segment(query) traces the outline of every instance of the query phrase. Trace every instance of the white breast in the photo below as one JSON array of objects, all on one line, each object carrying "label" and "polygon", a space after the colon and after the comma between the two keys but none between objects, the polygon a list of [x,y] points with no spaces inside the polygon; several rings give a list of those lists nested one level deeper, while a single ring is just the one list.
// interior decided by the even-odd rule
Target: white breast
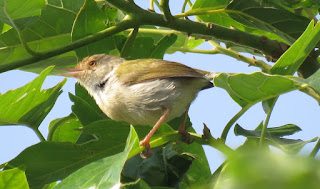
[{"label": "white breast", "polygon": [[132,124],[147,125],[154,125],[162,115],[164,108],[169,108],[171,111],[166,121],[168,121],[182,114],[186,108],[194,99],[199,91],[207,84],[207,80],[193,79],[189,78],[182,81],[174,78],[164,79],[160,79],[136,84],[130,85],[120,83],[113,75],[109,79],[103,90],[101,90],[93,96],[102,111],[109,117],[114,120],[121,121],[125,121]]}]

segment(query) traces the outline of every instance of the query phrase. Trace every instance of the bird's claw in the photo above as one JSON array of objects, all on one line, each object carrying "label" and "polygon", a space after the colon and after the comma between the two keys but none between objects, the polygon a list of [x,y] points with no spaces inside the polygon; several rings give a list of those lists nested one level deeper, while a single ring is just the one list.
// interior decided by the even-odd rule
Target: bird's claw
[{"label": "bird's claw", "polygon": [[149,143],[141,144],[140,142],[140,145],[144,145],[145,147],[145,148],[140,154],[140,156],[144,159],[146,159],[152,156],[152,152],[150,146],[150,144]]},{"label": "bird's claw", "polygon": [[190,133],[189,133],[185,130],[179,130],[179,133],[183,135],[184,137],[181,141],[187,144],[190,144],[194,141],[192,140],[191,139]]}]

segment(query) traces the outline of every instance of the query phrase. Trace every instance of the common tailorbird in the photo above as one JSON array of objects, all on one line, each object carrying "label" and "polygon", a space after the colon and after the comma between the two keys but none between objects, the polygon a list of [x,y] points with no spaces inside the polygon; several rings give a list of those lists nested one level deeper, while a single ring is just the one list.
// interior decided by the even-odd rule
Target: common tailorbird
[{"label": "common tailorbird", "polygon": [[78,82],[82,85],[95,100],[100,109],[110,118],[117,121],[124,121],[133,125],[137,124],[142,125],[155,125],[147,136],[139,143],[147,148],[143,155],[148,156],[152,155],[149,143],[150,139],[161,123],[167,122],[185,113],[184,118],[179,128],[179,132],[190,138],[190,134],[185,131],[185,122],[190,104],[196,97],[199,91],[212,87],[214,87],[210,80],[217,72],[209,72],[192,68],[180,63],[156,59],[146,59],[128,60],[119,57],[102,54],[97,54],[83,59],[75,68],[66,69],[68,72],[62,75],[76,78]]}]

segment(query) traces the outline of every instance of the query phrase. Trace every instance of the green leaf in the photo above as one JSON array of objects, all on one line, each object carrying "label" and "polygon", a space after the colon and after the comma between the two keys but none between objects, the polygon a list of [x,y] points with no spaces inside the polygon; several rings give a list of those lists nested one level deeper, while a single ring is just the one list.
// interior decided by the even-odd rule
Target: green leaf
[{"label": "green leaf", "polygon": [[5,189],[28,189],[29,187],[25,174],[24,170],[18,167],[19,168],[12,168],[14,169],[0,171],[0,188]]},{"label": "green leaf", "polygon": [[320,69],[318,70],[312,75],[306,79],[309,85],[313,87],[312,88],[316,90],[318,94],[319,92],[320,94],[320,84],[319,86],[320,80]]},{"label": "green leaf", "polygon": [[[186,144],[181,142],[177,142],[179,143],[173,145],[170,143],[167,145],[163,145],[161,150],[160,147],[151,149],[153,153],[159,153],[156,158],[151,156],[152,160],[143,160],[138,154],[132,158],[127,162],[125,172],[122,172],[126,183],[129,182],[136,181],[136,179],[141,178],[146,181],[152,186],[155,185],[149,183],[162,183],[164,187],[165,185],[168,186],[168,181],[163,180],[169,174],[170,170],[169,170],[156,174],[153,167],[157,165],[159,167],[164,164],[158,157],[164,154],[164,153],[161,154],[165,148],[169,148],[176,152],[178,156],[185,154],[189,157],[195,158],[189,168],[180,179],[178,184],[180,188],[189,188],[196,187],[205,183],[211,174],[208,162],[202,146],[197,143]],[[172,120],[166,124],[162,124],[152,138],[151,143],[162,138],[168,135],[172,134],[173,129],[177,130],[181,124],[183,119],[184,119],[184,115],[183,115]],[[139,136],[143,136],[141,139],[147,134],[152,127],[140,126],[134,126],[138,132]],[[195,132],[191,125],[189,117],[186,122],[186,127],[188,132]],[[153,164],[155,165],[149,167],[150,170],[142,168],[148,163]],[[141,169],[144,169],[144,174],[141,173]],[[167,157],[162,157],[161,159],[165,159]],[[152,173],[150,175],[147,173]]]},{"label": "green leaf", "polygon": [[218,87],[224,88],[229,94],[235,102],[236,102],[242,107],[255,104],[255,103],[275,97],[293,90],[300,89],[306,87],[306,83],[299,82],[287,77],[275,75],[267,75],[260,72],[249,74],[240,74],[230,75],[223,73],[218,76],[214,78],[214,85]]},{"label": "green leaf", "polygon": [[215,186],[215,189],[236,189],[242,188],[249,189],[268,189],[272,188],[283,189],[300,189],[302,188],[315,189],[319,188],[319,184],[320,164],[319,160],[303,156],[282,155],[278,153],[272,153],[264,151],[255,151],[249,150],[240,151],[232,156],[229,160],[228,164],[224,168]]},{"label": "green leaf", "polygon": [[[195,158],[187,172],[185,174],[182,181],[181,181],[180,185],[182,188],[184,187],[188,188],[191,187],[197,187],[204,184],[211,175],[209,164],[205,153],[203,147],[199,144],[194,142],[190,144],[180,143],[178,143],[177,146],[179,148],[179,152],[189,154]],[[167,123],[175,130],[179,130],[178,129],[181,124],[183,119],[184,119],[184,115],[181,116],[174,119]],[[189,117],[188,117],[185,124],[186,130],[189,132],[195,133],[195,131],[190,121]]]},{"label": "green leaf", "polygon": [[[288,124],[281,126],[277,127],[267,128],[267,134],[266,132],[267,137],[281,137],[291,135],[300,131],[302,130],[297,126],[293,124]],[[240,125],[237,124],[234,129],[235,135],[252,136],[260,137],[261,133],[262,128],[253,130],[247,130],[243,129]]]},{"label": "green leaf", "polygon": [[[271,39],[281,41],[283,42],[286,41],[276,34],[275,33],[264,30],[267,26],[260,28],[254,27],[251,25],[247,25],[247,23],[243,23],[239,22],[230,16],[231,14],[239,17],[242,16],[247,16],[247,14],[242,12],[242,10],[228,10],[227,5],[234,1],[228,0],[219,1],[205,0],[197,0],[194,4],[191,10],[186,12],[198,12],[210,10],[211,11],[218,11],[215,13],[211,14],[197,15],[197,18],[204,22],[210,22],[222,26],[228,27],[228,28],[232,27],[238,30],[244,31],[251,34],[259,36],[265,36]],[[251,6],[254,6],[250,4],[256,4],[255,1],[244,1],[244,2],[249,10]],[[258,20],[257,22],[263,23],[265,21]],[[265,7],[265,10],[269,10],[268,7]],[[243,1],[235,1],[240,3]],[[266,18],[268,16],[262,15]],[[300,34],[301,34],[306,26],[303,29]],[[269,23],[265,23],[265,24],[269,25]],[[243,49],[244,51],[244,47],[240,47]],[[256,7],[251,7],[254,8]],[[292,42],[293,43],[294,39]],[[252,49],[247,49],[250,50]]]},{"label": "green leaf", "polygon": [[[110,11],[106,11],[104,6],[99,8],[97,4],[94,0],[86,0],[84,5],[79,12],[74,23],[72,31],[72,41],[74,41],[90,35],[94,34],[107,28],[107,26],[105,23],[106,20],[113,20],[114,14],[107,14],[111,12]],[[81,48],[75,50],[78,57],[81,59],[87,56],[90,56],[94,54],[108,53],[112,50],[116,49],[115,42],[114,43],[115,38],[112,36],[105,38],[101,39],[98,41],[85,46]],[[105,8],[108,10],[111,8],[110,7]],[[111,15],[111,18],[107,17]]]},{"label": "green leaf", "polygon": [[310,21],[310,20],[302,16],[293,13],[267,0],[262,1],[260,0],[234,0],[227,6],[226,11],[235,21],[239,22],[248,27],[251,28],[263,30],[267,32],[276,34],[288,42],[289,44],[294,42],[304,31]]},{"label": "green leaf", "polygon": [[[44,8],[42,9],[40,17],[33,23],[23,29],[22,34],[29,47],[34,51],[41,52],[57,48],[70,43],[71,41],[71,31],[74,20],[79,9],[83,5],[83,0],[76,1],[62,0],[64,1],[53,0],[49,0]],[[26,52],[20,41],[16,30],[12,28],[8,31],[0,35],[0,59],[3,60],[0,64],[5,64],[32,56]],[[66,67],[77,63],[77,58],[74,52],[68,52],[55,57],[26,66],[20,69],[38,73],[50,65],[56,65],[56,67]]]},{"label": "green leaf", "polygon": [[[283,0],[282,4],[289,7],[297,9],[298,8],[307,8],[316,7],[320,7],[320,2],[317,0]],[[276,1],[277,3],[277,0]]]},{"label": "green leaf", "polygon": [[1,1],[0,2],[0,21],[4,22],[10,25],[12,25],[10,21],[10,19],[12,20],[16,20],[24,18],[29,18],[22,21],[26,22],[30,22],[31,18],[36,16],[40,16],[41,12],[41,10],[45,5],[45,0],[31,0],[27,1],[11,0],[3,0]]},{"label": "green leaf", "polygon": [[84,87],[83,87],[78,83],[76,83],[75,86],[75,92],[76,96],[77,96],[88,103],[97,113],[98,114],[103,117],[107,118],[106,116],[101,110],[98,106],[93,98]]},{"label": "green leaf", "polygon": [[150,37],[136,37],[133,44],[130,49],[129,52],[127,59],[132,60],[134,59],[149,58],[153,51],[152,51],[154,48],[154,39]]},{"label": "green leaf", "polygon": [[[151,189],[146,182],[141,179],[139,179],[135,182],[134,182],[123,184],[121,185],[120,189]],[[164,187],[163,189],[165,189]]]},{"label": "green leaf", "polygon": [[26,174],[30,187],[40,187],[46,184],[59,180],[61,180],[80,168],[96,160],[119,153],[125,148],[127,138],[130,128],[129,124],[107,120],[103,120],[92,123],[83,128],[83,131],[91,135],[95,135],[97,139],[81,144],[75,144],[68,142],[41,142],[26,149],[15,158],[9,162],[6,168],[17,167],[24,165],[26,168]]},{"label": "green leaf", "polygon": [[49,127],[48,141],[59,142],[69,142],[76,143],[81,133],[80,129],[82,125],[75,115],[72,112],[69,116],[62,118],[56,119],[50,122]]},{"label": "green leaf", "polygon": [[54,87],[46,90],[41,90],[41,87],[45,79],[50,72],[54,67],[49,67],[41,72],[41,74],[35,79],[26,85],[20,88],[6,92],[5,94],[0,94],[0,125],[25,125],[30,127],[36,130],[40,124],[46,116],[50,111],[54,105],[56,100],[61,93],[61,89],[66,81],[66,79],[61,82]]},{"label": "green leaf", "polygon": [[153,51],[150,56],[149,58],[163,59],[163,57],[166,51],[170,46],[174,44],[177,39],[177,35],[173,34],[171,34],[166,36],[165,36],[157,43],[153,49]]},{"label": "green leaf", "polygon": [[136,132],[133,127],[130,127],[130,131],[129,135],[127,139],[126,146],[123,152],[96,161],[78,170],[59,183],[54,189],[73,188],[119,188],[121,183],[120,184],[120,180],[121,172],[125,162],[128,157],[130,151],[135,148],[139,148],[139,140]]},{"label": "green leaf", "polygon": [[[295,133],[301,131],[301,129],[295,125],[289,124],[290,125],[279,126],[281,127],[267,128],[265,139],[267,143],[276,147],[288,153],[297,153],[307,144],[311,142],[317,141],[317,137],[312,139],[307,141],[303,141],[301,140],[281,138],[283,136],[290,135]],[[247,130],[241,127],[240,125],[236,124],[234,131],[236,136],[241,135],[250,138],[260,138],[261,134],[261,129],[257,130]]]},{"label": "green leaf", "polygon": [[305,31],[301,36],[280,58],[272,68],[271,67],[270,73],[274,74],[285,75],[293,75],[298,69],[304,61],[309,55],[310,53],[315,47],[320,40],[320,23],[317,23],[314,27],[314,21],[312,20],[309,25]]},{"label": "green leaf", "polygon": [[72,109],[73,112],[84,126],[98,120],[107,119],[106,115],[101,112],[101,111],[97,106],[97,105],[92,103],[92,99],[88,101],[88,95],[87,91],[80,87],[76,87],[77,91],[76,92],[76,96],[70,93],[69,94],[70,99],[74,102],[74,106],[73,104]]},{"label": "green leaf", "polygon": [[169,144],[169,145],[157,147],[152,149],[153,154],[150,158],[146,159],[142,159],[139,154],[128,160],[125,165],[122,172],[123,177],[122,180],[135,181],[139,179],[143,179],[150,186],[161,186],[178,187],[184,175],[188,170],[194,158],[186,153],[179,153],[175,151],[175,145]]}]

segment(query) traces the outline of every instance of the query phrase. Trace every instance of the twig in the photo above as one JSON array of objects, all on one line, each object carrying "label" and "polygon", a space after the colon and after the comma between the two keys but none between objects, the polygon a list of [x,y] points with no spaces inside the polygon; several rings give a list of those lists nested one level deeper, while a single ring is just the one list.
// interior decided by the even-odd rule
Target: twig
[{"label": "twig", "polygon": [[[229,147],[222,141],[218,139],[216,139],[210,135],[209,137],[208,134],[205,138],[202,136],[198,134],[194,133],[189,133],[190,135],[190,140],[199,144],[204,145],[208,145],[220,151],[226,155],[228,155],[227,156],[232,154],[234,150]],[[171,141],[180,141],[184,139],[184,136],[182,135],[177,131],[173,131],[155,139],[150,141],[150,146],[153,148],[167,143]],[[131,151],[128,157],[128,159],[141,152],[145,149],[144,148],[143,146],[138,147],[135,151]]]},{"label": "twig", "polygon": [[171,13],[170,11],[169,4],[169,0],[161,0],[160,4],[163,9],[163,12],[165,20],[170,23],[173,19],[174,18]]},{"label": "twig", "polygon": [[186,6],[189,0],[185,0],[183,4],[183,6],[181,12],[182,13],[184,13],[186,8]]},{"label": "twig", "polygon": [[258,67],[263,71],[261,72],[269,73],[269,71],[271,68],[271,66],[263,61],[264,60],[257,60],[254,58],[250,58],[240,54],[236,51],[229,49],[223,47],[217,43],[213,41],[209,41],[209,42],[215,49],[218,53],[224,54],[232,57],[238,60],[245,62],[249,64],[249,66],[253,66]]},{"label": "twig", "polygon": [[155,0],[150,0],[149,6],[149,10],[152,11],[154,11],[153,1]]},{"label": "twig", "polygon": [[215,48],[210,50],[200,49],[191,49],[179,47],[169,47],[168,51],[169,50],[183,52],[197,53],[202,54],[217,54],[219,53]]},{"label": "twig", "polygon": [[163,13],[163,9],[160,5],[160,4],[157,0],[153,0],[153,1],[157,6],[162,13]]}]

